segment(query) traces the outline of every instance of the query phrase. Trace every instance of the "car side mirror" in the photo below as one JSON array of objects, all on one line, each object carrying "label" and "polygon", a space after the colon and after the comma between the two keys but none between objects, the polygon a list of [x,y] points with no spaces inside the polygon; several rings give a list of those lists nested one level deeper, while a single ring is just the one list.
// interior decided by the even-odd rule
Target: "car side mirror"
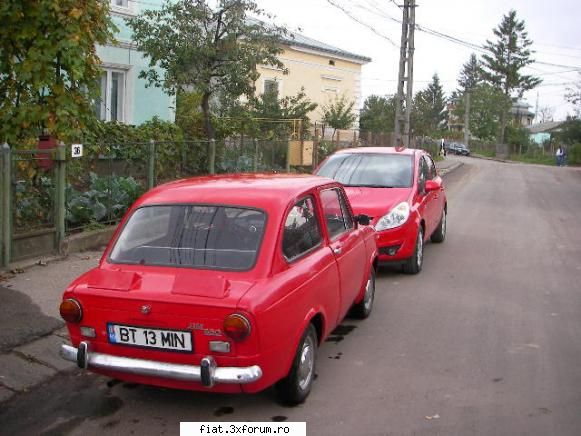
[{"label": "car side mirror", "polygon": [[429,180],[425,182],[424,192],[427,193],[432,192],[441,189],[441,184],[437,182],[434,180]]},{"label": "car side mirror", "polygon": [[370,225],[371,221],[371,217],[368,216],[364,214],[359,214],[361,215],[357,215],[354,217],[356,222],[361,225],[367,226]]}]

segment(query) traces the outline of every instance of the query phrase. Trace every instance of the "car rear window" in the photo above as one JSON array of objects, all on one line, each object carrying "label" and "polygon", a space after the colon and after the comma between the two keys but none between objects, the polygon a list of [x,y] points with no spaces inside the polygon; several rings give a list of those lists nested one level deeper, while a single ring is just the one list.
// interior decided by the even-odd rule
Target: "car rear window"
[{"label": "car rear window", "polygon": [[135,211],[129,219],[116,242],[109,258],[111,262],[133,264],[188,267],[210,269],[247,270],[254,266],[264,231],[266,216],[261,210],[234,207],[197,205],[162,205],[143,207]]},{"label": "car rear window", "polygon": [[317,175],[332,178],[347,186],[380,187],[411,187],[413,172],[412,157],[408,155],[387,154],[375,153],[360,153],[346,154],[342,153],[333,155],[317,170]]}]

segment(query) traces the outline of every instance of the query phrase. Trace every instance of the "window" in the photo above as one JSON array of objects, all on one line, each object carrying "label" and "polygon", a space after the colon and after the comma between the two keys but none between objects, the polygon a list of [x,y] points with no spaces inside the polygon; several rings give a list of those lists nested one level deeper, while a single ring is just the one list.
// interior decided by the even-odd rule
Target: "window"
[{"label": "window", "polygon": [[319,226],[315,212],[313,197],[308,197],[295,204],[289,213],[285,222],[282,247],[283,254],[289,260],[296,258],[318,246],[322,240]]},{"label": "window", "polygon": [[129,8],[129,0],[112,0],[111,3],[114,6],[124,8]]},{"label": "window", "polygon": [[428,166],[424,157],[421,157],[419,162],[418,181],[418,188],[420,193],[424,193],[425,191],[425,185],[426,181],[428,178]]},{"label": "window", "polygon": [[239,270],[247,270],[253,267],[261,242],[266,220],[265,214],[259,210],[220,206],[194,205],[164,205],[143,207],[135,211],[125,226],[111,253],[110,260],[115,263],[190,267],[197,268]]},{"label": "window", "polygon": [[353,228],[353,221],[346,205],[340,193],[337,189],[332,189],[321,192],[321,198],[322,206],[330,238],[333,239],[347,230]]},{"label": "window", "polygon": [[270,94],[276,96],[278,96],[279,92],[279,82],[275,79],[265,79],[264,82],[264,88],[263,93],[266,94]]},{"label": "window", "polygon": [[412,184],[412,173],[413,165],[411,156],[395,154],[355,153],[350,154],[346,153],[339,153],[331,156],[317,172],[317,175],[332,178],[347,186],[358,186],[384,188],[393,187],[410,187]]},{"label": "window", "polygon": [[101,76],[100,83],[100,98],[95,101],[94,109],[96,115],[99,120],[108,121],[114,121],[125,122],[125,90],[126,72],[119,70],[104,70]]},{"label": "window", "polygon": [[333,60],[329,60],[329,65],[331,66],[335,66],[335,61]]}]

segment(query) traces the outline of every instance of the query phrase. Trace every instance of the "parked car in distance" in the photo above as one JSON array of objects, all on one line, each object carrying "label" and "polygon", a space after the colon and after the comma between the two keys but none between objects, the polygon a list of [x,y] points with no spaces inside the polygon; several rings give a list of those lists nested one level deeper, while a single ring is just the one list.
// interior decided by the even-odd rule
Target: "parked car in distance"
[{"label": "parked car in distance", "polygon": [[60,313],[66,322],[73,346],[62,345],[61,356],[83,368],[124,381],[174,388],[229,393],[258,392],[274,384],[281,401],[292,405],[304,401],[311,389],[315,375],[317,348],[351,309],[354,316],[365,318],[370,315],[374,299],[377,250],[374,231],[365,215],[354,216],[343,187],[334,180],[308,175],[238,175],[234,176],[211,176],[178,181],[160,186],[143,195],[130,209],[120,224],[97,267],[76,279],[64,292]]},{"label": "parked car in distance", "polygon": [[430,155],[423,150],[382,147],[363,147],[341,150],[328,157],[315,172],[318,175],[332,178],[343,184],[348,197],[356,214],[365,214],[371,216],[377,235],[380,264],[401,264],[404,272],[415,275],[421,271],[423,263],[424,244],[429,238],[434,242],[443,242],[446,236],[447,220],[447,201],[442,179],[437,173],[434,162]]},{"label": "parked car in distance", "polygon": [[452,142],[453,143],[445,144],[445,147],[448,153],[452,153],[458,155],[470,156],[470,151],[468,147],[464,144],[460,143]]}]

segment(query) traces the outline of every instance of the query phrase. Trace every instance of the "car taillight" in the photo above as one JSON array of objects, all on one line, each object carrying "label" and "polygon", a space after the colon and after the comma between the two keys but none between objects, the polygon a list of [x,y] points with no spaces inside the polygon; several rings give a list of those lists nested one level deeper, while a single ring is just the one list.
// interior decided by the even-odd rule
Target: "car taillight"
[{"label": "car taillight", "polygon": [[76,323],[80,322],[82,318],[82,309],[80,303],[74,299],[65,299],[61,304],[59,309],[61,317],[67,322]]},{"label": "car taillight", "polygon": [[230,338],[235,341],[241,341],[248,337],[251,331],[251,326],[249,320],[243,315],[236,313],[230,315],[225,319],[223,327],[224,327],[224,333]]}]

